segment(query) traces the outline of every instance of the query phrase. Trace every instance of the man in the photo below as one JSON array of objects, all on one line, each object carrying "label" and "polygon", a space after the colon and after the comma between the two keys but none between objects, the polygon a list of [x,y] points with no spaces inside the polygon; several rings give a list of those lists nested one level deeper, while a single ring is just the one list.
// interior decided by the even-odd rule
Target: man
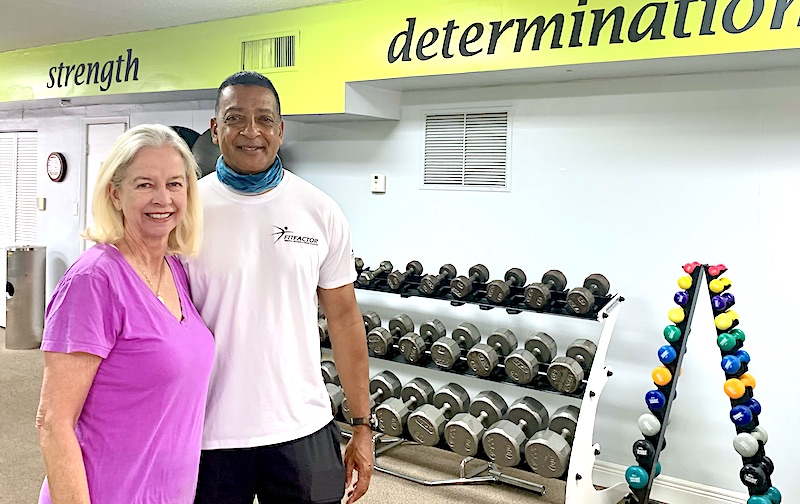
[{"label": "man", "polygon": [[[216,171],[199,182],[204,209],[204,242],[199,256],[186,262],[194,303],[216,338],[216,356],[208,396],[196,504],[252,504],[255,494],[261,502],[340,502],[347,488],[348,502],[354,502],[366,492],[373,471],[372,439],[369,419],[368,357],[363,323],[352,285],[356,277],[352,257],[350,228],[341,210],[329,196],[283,168],[277,153],[284,137],[278,92],[267,78],[255,72],[240,72],[226,79],[219,88],[211,128],[212,140],[222,149]],[[353,437],[346,447],[343,465],[339,443],[341,435],[331,415],[329,398],[321,377],[317,314],[317,300],[327,316],[330,338],[340,379],[354,418]]]}]

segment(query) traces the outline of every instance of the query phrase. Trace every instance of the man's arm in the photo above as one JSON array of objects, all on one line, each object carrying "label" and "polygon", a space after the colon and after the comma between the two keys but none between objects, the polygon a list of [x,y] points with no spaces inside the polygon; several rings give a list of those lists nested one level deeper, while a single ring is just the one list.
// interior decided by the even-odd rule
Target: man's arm
[{"label": "man's arm", "polygon": [[[352,417],[366,417],[370,415],[369,392],[369,366],[365,330],[360,310],[356,301],[354,288],[351,283],[335,289],[318,289],[318,297],[328,322],[328,330],[333,352],[333,357]],[[373,470],[372,432],[370,426],[354,426],[353,436],[346,448],[344,460],[347,473],[348,503],[354,502],[366,493]],[[350,489],[353,482],[353,468],[358,474],[354,489]]]}]

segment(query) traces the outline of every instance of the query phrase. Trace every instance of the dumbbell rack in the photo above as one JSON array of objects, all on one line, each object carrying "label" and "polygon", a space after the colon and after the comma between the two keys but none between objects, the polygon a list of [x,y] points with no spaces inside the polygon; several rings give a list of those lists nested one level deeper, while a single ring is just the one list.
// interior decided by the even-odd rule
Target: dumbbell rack
[{"label": "dumbbell rack", "polygon": [[[688,268],[693,268],[690,273],[691,285],[687,288],[681,285],[688,297],[683,309],[683,320],[672,320],[675,326],[667,326],[664,333],[677,326],[679,340],[671,344],[676,351],[676,357],[673,362],[664,365],[672,374],[670,382],[664,386],[658,385],[658,390],[664,394],[667,402],[661,409],[651,410],[662,426],[657,435],[644,437],[655,449],[653,458],[642,464],[641,468],[645,470],[648,478],[645,487],[628,490],[628,497],[626,501],[638,504],[648,504],[654,480],[658,475],[658,460],[662,450],[666,428],[675,394],[697,300],[699,296],[700,286],[704,276],[708,281],[708,294],[711,301],[718,337],[726,332],[734,330],[739,323],[738,317],[732,317],[729,324],[720,327],[717,317],[733,312],[730,305],[723,307],[714,307],[714,297],[717,293],[727,291],[727,284],[716,293],[711,286],[727,270],[722,265],[714,266],[691,263],[683,267],[688,274]],[[746,468],[748,464],[758,465],[766,459],[764,448],[765,440],[758,440],[758,450],[752,457],[742,458]],[[753,390],[748,385],[742,398],[731,399],[731,407],[742,405],[753,398]],[[753,431],[758,425],[758,415],[754,412],[751,424],[736,427],[737,434]],[[780,502],[779,494],[772,484],[768,473],[759,491],[760,495],[768,490],[777,492],[778,500],[769,502]],[[722,350],[723,357],[741,349],[743,340],[737,340],[736,345],[729,351]],[[734,374],[730,376],[726,370],[726,377],[733,376],[739,377],[747,372],[747,362],[743,362],[741,368]],[[751,496],[756,494],[756,488],[748,487]],[[681,308],[672,308],[680,313]],[[631,466],[630,470],[637,466]]]},{"label": "dumbbell rack", "polygon": [[[445,301],[454,306],[475,305],[481,310],[503,309],[510,315],[528,312],[561,316],[598,322],[602,326],[593,363],[589,375],[575,393],[565,394],[554,390],[546,378],[546,371],[539,370],[539,376],[527,385],[518,384],[507,378],[504,373],[494,372],[492,376],[480,378],[511,384],[520,387],[572,397],[582,398],[583,402],[574,437],[566,483],[566,504],[582,504],[593,502],[604,504],[615,504],[628,493],[628,487],[622,484],[603,490],[597,490],[592,481],[593,465],[600,452],[598,444],[593,444],[595,420],[600,395],[607,381],[613,374],[611,368],[605,365],[606,356],[623,297],[620,293],[604,296],[596,296],[595,304],[588,313],[581,315],[573,313],[567,306],[566,292],[552,291],[552,302],[543,309],[533,309],[524,303],[524,286],[512,286],[510,295],[503,304],[491,304],[486,299],[487,283],[477,283],[473,291],[464,298],[454,298],[448,285],[441,286],[433,295],[424,295],[418,290],[422,276],[409,276],[399,289],[394,290],[389,287],[385,272],[367,286],[356,283],[354,288],[400,295],[404,298],[415,297]],[[385,468],[378,463],[377,456],[407,440],[379,434],[375,435],[375,470],[428,486],[494,482],[507,484],[543,494],[545,487],[504,474],[494,463],[469,457],[462,459],[459,478],[436,481],[428,481]],[[441,369],[427,359],[423,366],[443,372],[455,372],[462,375],[476,376],[469,367],[458,371]],[[475,461],[480,462],[476,468],[468,471],[466,466]],[[401,356],[396,355],[388,360],[405,363]],[[461,355],[462,367],[466,357]],[[497,367],[502,370],[502,362]],[[430,354],[429,348],[425,353]]]}]

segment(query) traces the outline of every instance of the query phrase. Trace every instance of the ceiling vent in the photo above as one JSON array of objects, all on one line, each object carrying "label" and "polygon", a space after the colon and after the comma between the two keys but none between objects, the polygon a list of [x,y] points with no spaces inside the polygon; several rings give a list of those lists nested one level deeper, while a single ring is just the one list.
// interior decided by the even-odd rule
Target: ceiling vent
[{"label": "ceiling vent", "polygon": [[296,43],[298,38],[297,34],[286,35],[246,41],[242,41],[242,70],[259,71],[259,72],[294,69],[296,65]]},{"label": "ceiling vent", "polygon": [[422,187],[433,189],[462,189],[509,190],[509,151],[508,147],[509,125],[509,112],[505,110],[501,111],[466,113],[427,114],[425,118],[425,137],[423,178]]}]

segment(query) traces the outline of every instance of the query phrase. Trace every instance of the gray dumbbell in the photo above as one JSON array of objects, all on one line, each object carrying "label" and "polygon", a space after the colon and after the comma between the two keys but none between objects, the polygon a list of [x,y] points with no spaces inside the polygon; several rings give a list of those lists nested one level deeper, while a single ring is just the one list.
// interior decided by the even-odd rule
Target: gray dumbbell
[{"label": "gray dumbbell", "polygon": [[427,274],[422,278],[418,289],[421,294],[426,295],[433,295],[442,283],[443,284],[456,276],[457,272],[456,268],[451,264],[446,264],[440,267],[438,275]]},{"label": "gray dumbbell", "polygon": [[501,358],[509,355],[517,347],[517,339],[513,332],[508,329],[497,329],[487,337],[487,343],[479,343],[469,350],[466,357],[468,365],[478,376],[485,377],[490,376],[499,363]]},{"label": "gray dumbbell", "polygon": [[327,319],[322,318],[318,320],[318,331],[319,335],[320,343],[324,343],[329,339],[328,328],[328,323]]},{"label": "gray dumbbell", "polygon": [[585,279],[582,287],[578,287],[571,289],[567,296],[567,306],[573,313],[584,315],[590,312],[596,301],[596,296],[603,296],[607,295],[610,289],[610,284],[607,278],[601,274],[591,274]]},{"label": "gray dumbbell", "polygon": [[387,283],[392,290],[398,290],[407,280],[409,276],[416,275],[421,275],[423,271],[423,267],[419,261],[412,260],[408,263],[404,272],[396,270],[389,274],[387,278]]},{"label": "gray dumbbell", "polygon": [[377,277],[383,274],[388,274],[392,271],[393,267],[392,263],[389,261],[382,261],[379,267],[373,270],[369,270],[363,271],[359,274],[357,281],[360,285],[367,286],[373,282]]},{"label": "gray dumbbell", "polygon": [[526,461],[533,471],[544,477],[551,478],[559,478],[565,473],[568,467],[572,444],[580,411],[578,407],[570,405],[557,409],[553,414],[550,420],[549,429],[535,433],[525,446],[525,457]]},{"label": "gray dumbbell", "polygon": [[520,464],[526,441],[537,432],[546,428],[549,422],[547,410],[540,402],[531,397],[523,397],[514,402],[508,411],[506,418],[499,421],[488,428],[483,435],[482,444],[485,452],[491,461],[501,466],[512,467]]},{"label": "gray dumbbell", "polygon": [[468,412],[456,414],[445,426],[445,439],[451,450],[463,456],[475,456],[478,452],[485,428],[498,422],[505,414],[508,408],[506,401],[494,391],[484,391],[479,393],[471,403]]},{"label": "gray dumbbell", "polygon": [[449,383],[437,391],[432,404],[422,405],[409,415],[407,425],[409,434],[414,440],[423,445],[432,446],[438,445],[443,436],[445,423],[456,414],[467,410],[470,403],[469,395],[463,387],[455,383]]},{"label": "gray dumbbell", "polygon": [[548,366],[547,375],[548,380],[553,388],[562,393],[572,393],[578,390],[586,374],[590,372],[594,357],[597,347],[595,343],[586,339],[579,339],[571,343],[563,357],[558,357]]},{"label": "gray dumbbell", "polygon": [[342,388],[338,385],[331,383],[326,383],[326,388],[330,399],[332,412],[333,416],[336,417],[340,407],[344,399],[344,394]]},{"label": "gray dumbbell", "polygon": [[451,293],[455,298],[460,299],[467,297],[474,289],[476,281],[482,283],[487,281],[489,277],[489,273],[488,268],[482,264],[476,264],[469,269],[469,277],[461,275],[454,278],[450,281]]},{"label": "gray dumbbell", "polygon": [[367,333],[376,328],[381,326],[381,318],[374,310],[369,310],[362,313],[362,320],[364,321],[365,331]]},{"label": "gray dumbbell", "polygon": [[340,385],[340,381],[339,377],[338,372],[333,361],[326,360],[321,362],[321,371],[323,378],[324,383],[328,384],[329,383],[336,385]]},{"label": "gray dumbbell", "polygon": [[468,322],[464,322],[454,329],[450,338],[440,338],[431,345],[431,357],[434,363],[439,367],[445,369],[452,369],[460,360],[461,355],[476,345],[481,340],[481,335],[476,326]]},{"label": "gray dumbbell", "polygon": [[544,274],[540,283],[533,283],[524,288],[524,301],[526,305],[534,309],[543,309],[549,305],[552,299],[552,291],[564,291],[566,288],[567,280],[564,274],[558,270],[549,270]]},{"label": "gray dumbbell", "polygon": [[410,317],[406,314],[399,314],[389,320],[388,326],[388,330],[382,327],[377,327],[371,330],[367,335],[367,341],[368,347],[372,355],[377,356],[384,356],[389,354],[400,337],[410,332],[414,332],[414,324]]},{"label": "gray dumbbell", "polygon": [[354,262],[354,266],[357,274],[361,275],[360,274],[363,270],[365,265],[363,260],[359,257],[355,257]]},{"label": "gray dumbbell", "polygon": [[555,340],[546,333],[542,332],[538,332],[526,339],[522,347],[512,351],[504,360],[505,371],[508,377],[517,384],[523,385],[532,382],[538,375],[540,365],[550,363],[556,355],[557,351],[557,346]]},{"label": "gray dumbbell", "polygon": [[375,408],[375,414],[378,425],[378,430],[388,435],[397,437],[402,435],[409,414],[421,405],[430,403],[434,395],[433,387],[424,378],[415,378],[402,387],[400,398],[390,397]]},{"label": "gray dumbbell", "polygon": [[420,327],[419,333],[409,332],[402,336],[398,342],[399,349],[401,354],[408,363],[417,363],[426,355],[425,352],[432,343],[445,336],[446,332],[446,328],[440,320],[433,318],[423,323]]},{"label": "gray dumbbell", "polygon": [[[370,381],[370,390],[371,394],[369,399],[370,403],[369,407],[371,412],[374,409],[375,405],[391,397],[398,397],[401,390],[401,384],[398,378],[392,372],[385,370],[374,376]],[[347,422],[350,422],[351,417],[348,403],[346,397],[341,404],[342,415]]]},{"label": "gray dumbbell", "polygon": [[487,292],[486,297],[491,303],[499,304],[506,300],[511,293],[511,287],[522,287],[526,282],[526,275],[520,268],[511,268],[504,274],[504,280],[492,280],[487,286]]}]

